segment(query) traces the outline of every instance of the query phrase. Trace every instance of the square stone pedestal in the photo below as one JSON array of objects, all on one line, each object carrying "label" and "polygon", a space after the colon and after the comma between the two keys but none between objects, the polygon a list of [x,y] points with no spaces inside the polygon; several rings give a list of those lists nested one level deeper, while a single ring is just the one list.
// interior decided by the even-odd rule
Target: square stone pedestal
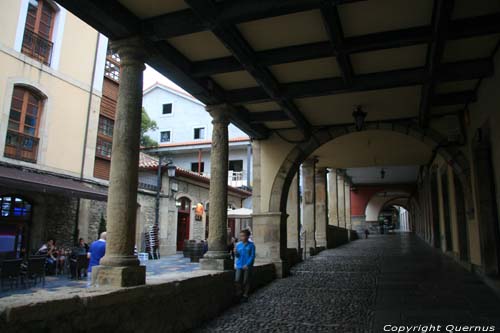
[{"label": "square stone pedestal", "polygon": [[271,263],[275,265],[276,271],[276,276],[279,278],[286,277],[288,274],[287,242],[286,238],[287,234],[286,223],[287,215],[280,212],[268,212],[266,213],[262,213],[252,214],[253,224],[253,236],[256,248],[256,261],[260,263]]},{"label": "square stone pedestal", "polygon": [[123,267],[103,266],[95,266],[92,270],[92,286],[105,286],[124,287],[128,287],[140,285],[144,285],[146,278],[146,266],[127,266]]},{"label": "square stone pedestal", "polygon": [[200,261],[200,268],[203,270],[214,270],[218,271],[231,270],[233,269],[233,261],[229,259],[225,259],[205,258],[201,258]]}]

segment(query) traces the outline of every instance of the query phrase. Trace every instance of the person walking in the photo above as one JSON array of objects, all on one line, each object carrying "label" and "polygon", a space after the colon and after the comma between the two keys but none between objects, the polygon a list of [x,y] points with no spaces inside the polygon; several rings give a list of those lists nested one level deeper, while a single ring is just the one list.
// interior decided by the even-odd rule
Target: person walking
[{"label": "person walking", "polygon": [[236,244],[234,253],[236,259],[235,264],[236,274],[235,272],[236,295],[238,298],[241,294],[241,300],[244,302],[248,301],[248,296],[251,285],[251,279],[255,256],[255,246],[253,242],[249,240],[251,234],[248,228],[240,231],[240,241]]}]

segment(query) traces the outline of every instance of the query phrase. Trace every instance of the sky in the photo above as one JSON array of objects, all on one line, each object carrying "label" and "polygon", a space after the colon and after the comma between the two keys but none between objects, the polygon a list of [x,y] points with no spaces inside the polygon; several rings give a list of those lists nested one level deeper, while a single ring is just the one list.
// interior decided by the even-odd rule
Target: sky
[{"label": "sky", "polygon": [[185,90],[180,87],[170,80],[155,70],[151,67],[147,65],[146,64],[146,69],[144,72],[143,89],[145,89],[151,86],[157,82],[170,87],[173,87],[185,92]]}]

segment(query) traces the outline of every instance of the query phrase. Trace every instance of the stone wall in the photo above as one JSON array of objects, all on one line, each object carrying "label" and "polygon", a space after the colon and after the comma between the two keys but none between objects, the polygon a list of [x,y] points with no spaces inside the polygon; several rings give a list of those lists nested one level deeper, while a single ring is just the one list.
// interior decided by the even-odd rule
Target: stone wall
[{"label": "stone wall", "polygon": [[[233,304],[233,271],[219,272],[203,272],[199,271],[179,280],[157,281],[152,284],[137,287],[108,290],[91,289],[83,291],[38,294],[10,300],[11,297],[0,300],[0,333],[18,332],[184,332],[199,326],[202,322],[212,318]],[[269,264],[255,267],[254,278],[256,288],[274,280],[274,266]]]},{"label": "stone wall", "polygon": [[349,230],[344,228],[340,228],[335,226],[328,226],[327,243],[327,248],[331,249],[347,243],[349,242]]}]

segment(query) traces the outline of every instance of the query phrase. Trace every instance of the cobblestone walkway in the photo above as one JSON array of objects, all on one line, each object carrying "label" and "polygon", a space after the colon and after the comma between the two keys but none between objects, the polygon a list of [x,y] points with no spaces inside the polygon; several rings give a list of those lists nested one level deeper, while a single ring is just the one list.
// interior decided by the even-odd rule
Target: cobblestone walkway
[{"label": "cobblestone walkway", "polygon": [[[233,307],[201,328],[199,332],[229,331],[234,332],[383,332],[383,325],[494,325],[500,332],[500,299],[473,274],[466,271],[450,259],[442,255],[414,236],[407,234],[371,236],[368,240],[359,240],[339,248],[325,251],[294,268],[291,277],[276,281],[252,295],[249,302]],[[448,331],[442,326],[441,332]]]}]

